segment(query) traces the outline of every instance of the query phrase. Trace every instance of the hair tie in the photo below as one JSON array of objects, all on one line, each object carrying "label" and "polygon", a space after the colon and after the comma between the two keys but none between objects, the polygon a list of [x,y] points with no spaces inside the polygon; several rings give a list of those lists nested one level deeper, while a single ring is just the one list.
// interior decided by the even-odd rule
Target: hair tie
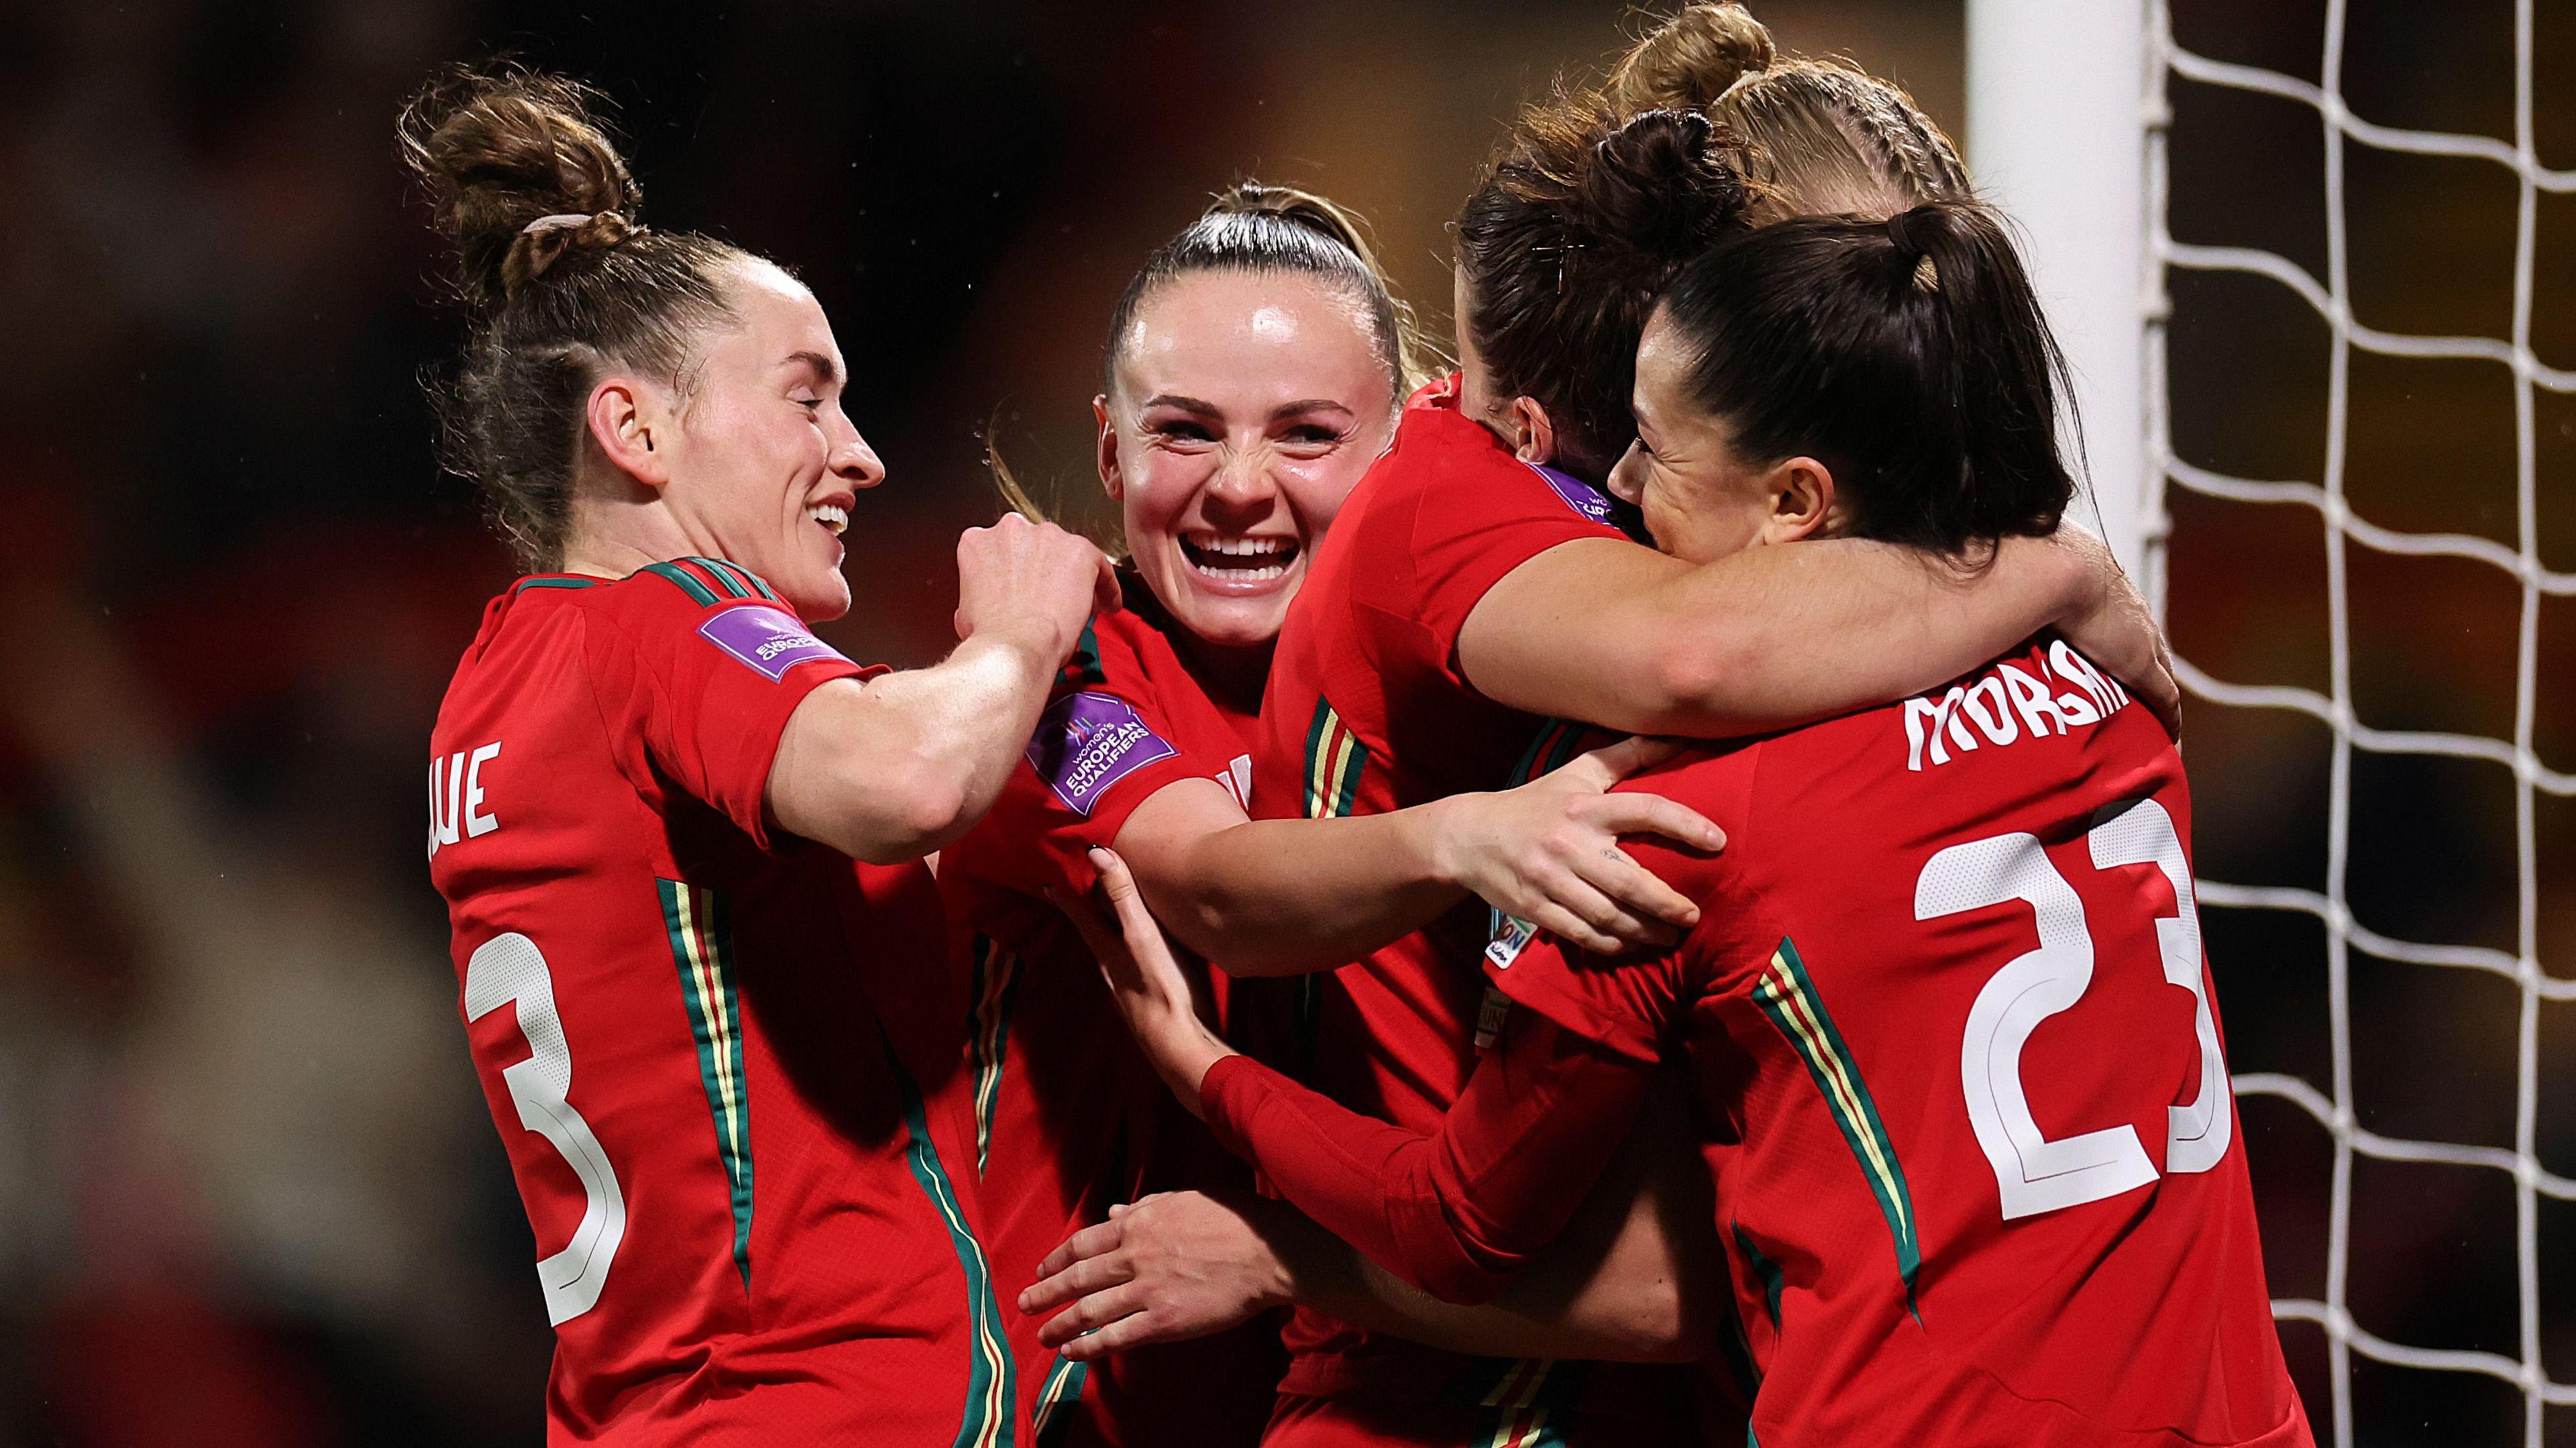
[{"label": "hair tie", "polygon": [[1938,268],[1927,247],[1917,234],[1917,226],[1924,214],[1922,207],[1888,217],[1885,229],[1900,258],[1911,258],[1915,262],[1910,272],[1910,284],[1917,292],[1938,293],[1940,286]]},{"label": "hair tie", "polygon": [[613,246],[639,230],[631,225],[622,213],[612,210],[593,213],[564,213],[541,216],[522,226],[519,240],[513,244],[503,267],[504,296],[511,296],[542,275],[567,252],[578,246]]},{"label": "hair tie", "polygon": [[543,216],[532,220],[522,228],[522,235],[538,235],[554,231],[578,227],[589,223],[597,213],[567,213]]}]

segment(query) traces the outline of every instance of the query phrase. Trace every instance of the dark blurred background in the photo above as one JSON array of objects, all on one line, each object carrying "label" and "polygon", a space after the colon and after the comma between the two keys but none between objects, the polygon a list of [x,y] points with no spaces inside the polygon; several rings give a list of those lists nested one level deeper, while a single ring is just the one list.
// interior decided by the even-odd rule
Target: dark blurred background
[{"label": "dark blurred background", "polygon": [[[852,520],[854,613],[827,633],[858,657],[926,663],[947,645],[954,532],[996,512],[979,462],[985,431],[1094,520],[1089,408],[1109,306],[1142,255],[1239,176],[1310,185],[1363,210],[1412,301],[1445,333],[1445,224],[1503,117],[1563,65],[1596,61],[1643,21],[1618,3],[780,4],[651,8],[415,0],[36,3],[0,19],[0,985],[0,1444],[537,1443],[549,1346],[525,1223],[460,1039],[444,920],[422,865],[424,736],[449,671],[509,566],[465,486],[436,472],[418,374],[457,343],[426,218],[391,155],[395,108],[436,62],[506,53],[594,80],[616,100],[655,224],[708,230],[795,266],[823,300],[854,370],[850,409],[892,470]],[[2364,922],[2395,936],[2512,947],[2516,904],[2511,783],[2495,766],[2364,760],[2357,766],[2351,885]],[[2370,1330],[2406,1342],[2515,1352],[2511,1182],[2493,1171],[2364,1165],[2354,1223],[2355,1309]],[[2189,461],[2248,476],[2316,479],[2322,458],[2325,327],[2268,282],[2176,278],[2176,446]],[[2354,552],[2355,687],[2369,723],[2511,735],[2517,592],[2493,568]],[[2501,979],[2355,959],[2353,1025],[2362,1122],[2393,1134],[2512,1144],[2515,991]],[[2514,199],[2500,167],[2354,154],[2355,284],[2365,319],[2390,329],[2505,333]],[[2512,393],[2492,364],[2355,364],[2352,493],[2377,522],[2514,539]],[[2313,512],[2179,499],[2172,575],[2178,645],[2223,679],[2324,685],[2324,549]],[[2312,110],[2175,83],[2175,230],[2184,240],[2267,246],[2319,268],[2321,150]],[[2324,869],[2326,730],[2292,716],[2199,707],[2192,717],[2203,873],[2234,882],[2318,885]],[[2510,6],[2356,4],[2347,88],[2372,119],[2511,135]],[[2328,1080],[2322,932],[2283,916],[2206,911],[2236,1066]],[[1955,128],[1963,113],[1960,5],[1909,0],[1756,0],[1785,47],[1852,54]],[[2327,1135],[2292,1107],[2250,1097],[2243,1108],[2277,1294],[2322,1296]],[[2364,1442],[2511,1441],[2519,1398],[2494,1380],[2364,1370]],[[2192,2],[2177,19],[2186,46],[2313,77],[2321,6]],[[2541,800],[2542,952],[2576,974],[2575,805]],[[2576,405],[2541,396],[2545,559],[2576,568]],[[2576,601],[2543,609],[2542,758],[2576,768]],[[2543,359],[2576,365],[2576,199],[2543,208]],[[2576,1018],[2544,1013],[2543,1160],[2576,1173]],[[2543,25],[2543,158],[2576,162],[2576,25]],[[2539,1238],[2551,1308],[2576,1303],[2576,1239],[2551,1215]],[[2322,1334],[2293,1325],[2284,1338],[2322,1414]],[[2550,1311],[2551,1361],[2576,1378],[2576,1312]]]}]

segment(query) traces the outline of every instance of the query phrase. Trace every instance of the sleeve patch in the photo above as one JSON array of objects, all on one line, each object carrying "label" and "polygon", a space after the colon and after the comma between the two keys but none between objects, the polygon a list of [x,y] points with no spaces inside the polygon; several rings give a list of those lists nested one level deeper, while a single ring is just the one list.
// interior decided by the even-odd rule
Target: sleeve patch
[{"label": "sleeve patch", "polygon": [[792,665],[814,659],[843,659],[838,652],[811,634],[799,621],[779,608],[761,605],[729,608],[702,621],[697,631],[724,652],[773,682],[781,682]]},{"label": "sleeve patch", "polygon": [[1568,473],[1550,466],[1525,462],[1568,507],[1588,521],[1617,529],[1633,538],[1643,539],[1642,519],[1635,507]]},{"label": "sleeve patch", "polygon": [[1086,818],[1110,786],[1141,767],[1175,755],[1178,751],[1151,730],[1132,706],[1112,695],[1084,691],[1061,698],[1045,711],[1025,757],[1061,802]]}]

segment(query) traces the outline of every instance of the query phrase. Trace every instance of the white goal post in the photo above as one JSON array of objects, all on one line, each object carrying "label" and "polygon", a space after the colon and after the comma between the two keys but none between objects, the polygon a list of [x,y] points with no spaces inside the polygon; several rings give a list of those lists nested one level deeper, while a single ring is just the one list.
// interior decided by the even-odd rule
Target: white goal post
[{"label": "white goal post", "polygon": [[[2576,372],[2542,363],[2532,348],[2539,197],[2576,192],[2576,172],[2542,165],[2534,129],[2535,0],[2512,0],[2513,71],[2491,81],[2512,91],[2512,135],[2473,135],[2394,127],[2354,113],[2341,90],[2348,0],[2325,0],[2317,81],[2195,52],[2175,43],[2169,0],[1968,0],[1969,152],[1979,183],[2020,221],[2040,292],[2073,367],[2102,524],[2162,614],[2169,491],[2311,511],[2325,543],[2329,690],[2211,677],[2182,649],[2176,665],[2187,692],[2206,705],[2298,713],[2326,725],[2332,736],[2323,890],[2198,881],[2203,908],[2290,911],[2324,927],[2331,1080],[2258,1072],[2236,1076],[2238,1095],[2280,1098],[2302,1110],[2333,1139],[2324,1300],[2275,1299],[2275,1317],[2324,1329],[2330,1401],[2307,1404],[2321,1439],[2350,1448],[2355,1432],[2354,1361],[2499,1379],[2522,1398],[2523,1444],[2542,1448],[2545,1409],[2576,1405],[2576,1384],[2551,1378],[2544,1363],[2538,1201],[2576,1201],[2576,1179],[2549,1170],[2537,1156],[2540,1006],[2576,1000],[2576,962],[2549,973],[2539,958],[2537,797],[2576,798],[2576,774],[2550,769],[2534,750],[2542,598],[2576,596],[2576,573],[2550,571],[2539,555],[2536,395],[2576,393]],[[2171,272],[2236,272],[2286,288],[2322,320],[2330,337],[2321,475],[2292,481],[2242,478],[2173,451],[2164,348]],[[2515,797],[2516,948],[2393,939],[2358,920],[2348,895],[2354,755],[2451,757],[2507,771]],[[2504,1174],[2513,1183],[2518,1352],[2421,1347],[2384,1337],[2350,1310],[2354,1159],[2446,1164]],[[2391,333],[2354,312],[2343,157],[2354,147],[2503,168],[2519,193],[2509,337]],[[2501,976],[2519,993],[2514,1147],[2388,1137],[2360,1124],[2354,1105],[2348,962],[2353,951],[2413,967]],[[2408,533],[2362,515],[2345,495],[2354,355],[2472,360],[2505,368],[2515,392],[2515,542],[2461,534]],[[2512,738],[2374,727],[2356,705],[2347,556],[2354,547],[2386,554],[2473,560],[2510,576],[2520,595]],[[2166,94],[2177,83],[2258,94],[2311,109],[2323,133],[2325,262],[2322,276],[2274,252],[2170,232]]]}]

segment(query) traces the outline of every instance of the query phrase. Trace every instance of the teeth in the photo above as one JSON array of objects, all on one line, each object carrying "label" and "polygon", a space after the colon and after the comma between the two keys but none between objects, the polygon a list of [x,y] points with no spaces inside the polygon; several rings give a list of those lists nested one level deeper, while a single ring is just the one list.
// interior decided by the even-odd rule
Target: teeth
[{"label": "teeth", "polygon": [[1229,581],[1263,581],[1283,577],[1288,570],[1284,564],[1272,564],[1254,568],[1230,567],[1218,569],[1190,560],[1190,566],[1212,578],[1222,578]]},{"label": "teeth", "polygon": [[808,508],[809,517],[824,526],[836,536],[844,532],[848,524],[848,515],[845,509],[836,505],[823,504]]},{"label": "teeth", "polygon": [[1281,537],[1227,537],[1211,533],[1199,533],[1189,536],[1188,541],[1201,551],[1231,557],[1256,557],[1285,555],[1295,547],[1293,540]]}]

